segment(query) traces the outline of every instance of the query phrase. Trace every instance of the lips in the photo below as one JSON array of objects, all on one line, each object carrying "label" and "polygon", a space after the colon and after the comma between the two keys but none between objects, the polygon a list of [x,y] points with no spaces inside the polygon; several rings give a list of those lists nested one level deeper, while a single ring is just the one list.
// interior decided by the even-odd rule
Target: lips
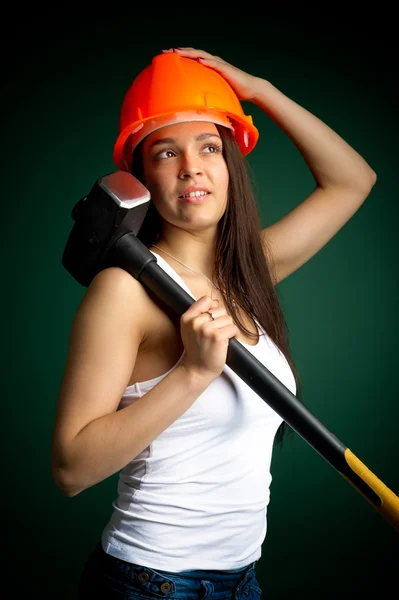
[{"label": "lips", "polygon": [[210,193],[210,192],[205,186],[197,185],[192,185],[188,187],[179,195],[179,198],[189,194],[194,195],[192,194],[206,193]]},{"label": "lips", "polygon": [[180,196],[179,199],[180,200],[187,203],[194,204],[200,204],[204,203],[207,198],[208,198],[210,194],[208,192],[207,194],[191,196],[183,196],[185,197]]}]

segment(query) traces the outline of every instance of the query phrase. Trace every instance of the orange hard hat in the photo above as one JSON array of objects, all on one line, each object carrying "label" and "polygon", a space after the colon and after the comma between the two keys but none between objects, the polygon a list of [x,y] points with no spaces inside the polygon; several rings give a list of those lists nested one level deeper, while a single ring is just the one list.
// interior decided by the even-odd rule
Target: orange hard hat
[{"label": "orange hard hat", "polygon": [[232,130],[243,155],[247,155],[254,147],[259,137],[259,132],[253,124],[252,117],[245,115],[240,101],[229,83],[216,71],[196,61],[171,52],[155,56],[152,61],[135,79],[125,94],[121,108],[119,123],[119,134],[114,147],[113,158],[115,164],[121,170],[130,171],[133,150],[142,139],[160,127],[182,122],[203,120],[226,126]]}]

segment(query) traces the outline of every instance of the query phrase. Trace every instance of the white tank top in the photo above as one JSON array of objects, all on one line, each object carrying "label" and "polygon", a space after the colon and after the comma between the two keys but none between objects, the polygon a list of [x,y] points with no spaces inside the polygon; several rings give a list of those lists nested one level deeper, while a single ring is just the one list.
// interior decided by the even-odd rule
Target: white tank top
[{"label": "white tank top", "polygon": [[[226,364],[224,370],[183,414],[144,450],[121,470],[111,517],[102,534],[102,544],[105,552],[126,561],[151,568],[175,572],[198,569],[232,570],[244,567],[260,558],[262,544],[266,534],[266,516],[271,479],[270,468],[274,438],[283,419],[231,369]],[[242,344],[295,395],[296,382],[292,371],[283,354],[267,335],[262,335],[255,346]],[[119,405],[120,410],[139,399],[179,365],[184,357],[184,352],[171,371],[148,381],[139,382],[127,387]],[[196,299],[180,277],[162,257],[154,253],[159,265],[188,293]],[[258,323],[260,333],[265,333]]]}]

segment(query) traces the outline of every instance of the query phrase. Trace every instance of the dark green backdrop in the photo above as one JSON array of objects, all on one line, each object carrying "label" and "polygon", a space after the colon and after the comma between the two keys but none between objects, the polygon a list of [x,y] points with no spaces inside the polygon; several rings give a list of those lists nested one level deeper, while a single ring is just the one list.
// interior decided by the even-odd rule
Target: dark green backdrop
[{"label": "dark green backdrop", "polygon": [[[203,5],[196,10],[156,11],[113,19],[109,14],[83,19],[81,14],[60,16],[50,27],[38,17],[10,23],[13,43],[5,45],[2,102],[2,170],[3,394],[3,519],[5,526],[6,576],[15,572],[17,593],[2,597],[21,598],[34,591],[41,598],[71,599],[80,568],[109,517],[116,487],[116,476],[69,500],[63,497],[52,482],[50,472],[50,446],[57,395],[63,371],[71,321],[84,291],[61,266],[61,256],[72,225],[70,210],[100,176],[115,170],[112,157],[121,100],[134,75],[162,48],[181,45],[202,48],[266,79],[325,121],[361,153],[377,173],[378,182],[359,211],[314,258],[278,286],[289,329],[292,353],[300,372],[307,405],[329,429],[394,492],[399,493],[397,369],[398,216],[397,173],[397,85],[389,23],[348,24],[320,19],[318,24],[277,21],[258,12],[261,3],[247,5],[241,17],[221,13],[211,20]],[[275,449],[267,535],[257,572],[266,598],[349,598],[368,589],[386,592],[394,585],[394,565],[398,558],[398,533],[321,457],[295,434],[282,450]],[[300,154],[286,136],[255,106],[244,105],[261,132],[259,144],[248,159],[255,171],[264,227],[282,217],[312,192],[313,180]],[[375,44],[375,35],[382,35],[381,45]]]}]

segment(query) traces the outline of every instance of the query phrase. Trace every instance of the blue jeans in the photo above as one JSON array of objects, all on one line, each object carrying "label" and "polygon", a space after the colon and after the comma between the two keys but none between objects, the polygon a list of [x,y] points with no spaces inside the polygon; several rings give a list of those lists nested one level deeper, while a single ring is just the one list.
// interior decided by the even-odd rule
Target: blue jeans
[{"label": "blue jeans", "polygon": [[78,588],[78,600],[159,600],[163,599],[172,600],[259,600],[261,596],[261,590],[255,575],[255,562],[242,569],[233,571],[203,570],[197,570],[174,573],[133,564],[104,553],[100,541],[84,565]]}]

